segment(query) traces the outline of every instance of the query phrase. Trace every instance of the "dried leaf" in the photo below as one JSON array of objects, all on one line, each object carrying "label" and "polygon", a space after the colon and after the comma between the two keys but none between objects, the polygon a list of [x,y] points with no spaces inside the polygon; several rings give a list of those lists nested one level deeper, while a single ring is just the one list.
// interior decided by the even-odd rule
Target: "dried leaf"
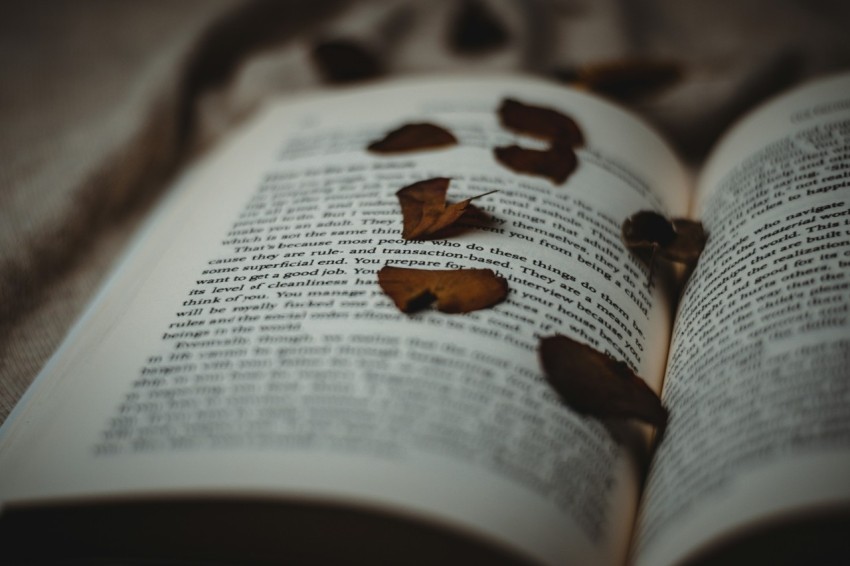
[{"label": "dried leaf", "polygon": [[499,162],[516,172],[543,176],[548,178],[556,184],[562,184],[577,167],[577,158],[573,148],[583,144],[583,134],[574,120],[558,111],[549,108],[527,105],[513,99],[504,99],[498,111],[503,126],[519,133],[533,136],[550,141],[550,147],[546,150],[538,150],[523,148],[517,145],[494,148],[494,155]]},{"label": "dried leaf", "polygon": [[502,125],[507,128],[516,132],[575,147],[582,145],[584,141],[582,131],[573,119],[556,110],[548,108],[528,105],[513,99],[504,99],[498,111]]},{"label": "dried leaf", "polygon": [[585,66],[579,69],[577,75],[578,82],[593,91],[622,101],[635,101],[657,93],[667,88],[680,80],[683,74],[681,65],[675,62],[643,59],[622,60],[598,63]]},{"label": "dried leaf", "polygon": [[365,46],[357,42],[343,39],[322,41],[313,47],[312,53],[313,59],[326,82],[333,83],[344,83],[373,78],[383,73],[383,68],[377,56]]},{"label": "dried leaf", "polygon": [[561,335],[542,337],[539,350],[542,364],[548,381],[568,405],[580,412],[599,418],[634,418],[663,429],[667,424],[668,413],[655,392],[622,361],[618,361],[588,346]]},{"label": "dried leaf", "polygon": [[676,234],[676,238],[663,250],[664,257],[673,261],[685,263],[691,265],[695,264],[698,260],[705,246],[707,240],[707,236],[701,223],[686,219],[678,219],[672,219],[673,228]]},{"label": "dried leaf", "polygon": [[675,219],[669,220],[663,216],[653,211],[640,211],[625,220],[622,226],[622,238],[627,248],[633,251],[649,251],[671,261],[692,265],[696,263],[705,245],[707,237],[701,223],[685,219]]},{"label": "dried leaf", "polygon": [[465,0],[458,11],[449,36],[450,45],[456,53],[474,55],[497,49],[503,46],[508,41],[508,34],[504,26],[484,3],[476,0]]},{"label": "dried leaf", "polygon": [[571,147],[558,144],[554,144],[552,148],[545,150],[538,150],[523,148],[516,145],[494,148],[494,154],[497,160],[511,170],[521,173],[543,176],[548,178],[555,184],[562,184],[577,167],[577,157]]},{"label": "dried leaf", "polygon": [[508,289],[506,280],[498,276],[491,269],[426,270],[385,266],[378,273],[378,280],[382,289],[394,302],[401,312],[412,312],[427,307],[436,299],[438,310],[447,313],[464,313],[493,306],[505,299]]},{"label": "dried leaf", "polygon": [[[469,204],[464,211],[460,218],[454,223],[441,230],[433,237],[448,238],[460,234],[467,230],[477,228],[486,228],[492,226],[493,222],[493,218],[483,210],[473,204]],[[487,195],[491,193],[486,193],[472,198],[476,199]]]},{"label": "dried leaf", "polygon": [[428,123],[417,123],[405,125],[388,133],[383,139],[373,142],[368,146],[368,150],[377,153],[391,153],[442,148],[457,144],[457,140],[451,132],[439,126]]},{"label": "dried leaf", "polygon": [[403,217],[403,226],[402,237],[407,240],[425,239],[436,236],[443,230],[457,221],[466,213],[471,210],[471,201],[489,194],[494,191],[475,196],[457,203],[451,204],[446,204],[446,195],[450,182],[449,178],[435,178],[418,182],[400,189],[396,194],[401,206]]}]

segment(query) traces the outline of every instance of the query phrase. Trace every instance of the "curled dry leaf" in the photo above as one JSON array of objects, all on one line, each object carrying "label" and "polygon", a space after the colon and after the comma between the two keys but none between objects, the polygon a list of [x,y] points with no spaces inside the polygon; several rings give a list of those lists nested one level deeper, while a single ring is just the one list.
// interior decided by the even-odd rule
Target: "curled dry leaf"
[{"label": "curled dry leaf", "polygon": [[494,148],[494,154],[497,160],[511,170],[521,173],[542,176],[548,178],[555,184],[563,184],[577,166],[577,158],[572,148],[567,146],[553,147],[547,150],[537,150],[525,148],[515,145],[500,147]]},{"label": "curled dry leaf", "polygon": [[577,167],[577,158],[573,148],[584,144],[584,137],[581,130],[573,119],[554,109],[528,105],[513,99],[504,99],[498,111],[502,125],[507,128],[519,133],[544,139],[550,142],[550,147],[545,150],[536,150],[524,148],[516,145],[494,148],[495,159],[515,172],[548,177],[554,184],[562,184]]},{"label": "curled dry leaf", "polygon": [[549,382],[566,403],[578,411],[599,418],[633,418],[663,429],[667,426],[668,412],[656,394],[624,362],[616,360],[590,347],[562,335],[542,337],[539,350],[543,368]]},{"label": "curled dry leaf", "polygon": [[485,4],[477,0],[463,0],[457,12],[449,36],[450,45],[455,52],[466,55],[474,55],[497,49],[503,46],[508,41],[508,34],[504,26]]},{"label": "curled dry leaf", "polygon": [[564,77],[595,92],[623,101],[635,101],[656,94],[679,81],[683,74],[681,65],[672,61],[641,59],[625,59],[596,63],[582,67],[568,74],[564,72]]},{"label": "curled dry leaf", "polygon": [[435,300],[437,309],[446,313],[464,313],[493,306],[506,298],[508,289],[506,280],[498,276],[491,269],[426,270],[385,266],[378,272],[379,285],[401,311],[407,313],[425,308]]},{"label": "curled dry leaf", "polygon": [[405,125],[388,133],[383,139],[371,143],[368,147],[369,151],[377,153],[391,153],[441,148],[457,144],[457,139],[451,132],[439,126],[428,123],[417,123]]},{"label": "curled dry leaf", "polygon": [[514,99],[504,99],[498,111],[502,125],[508,129],[519,133],[544,139],[553,142],[557,141],[568,146],[575,147],[583,144],[583,134],[581,130],[573,119],[556,110],[549,108],[527,105]]},{"label": "curled dry leaf", "polygon": [[314,61],[326,82],[333,83],[344,83],[364,80],[378,76],[383,73],[383,68],[376,54],[364,45],[353,40],[341,39],[334,39],[317,43],[313,48],[312,55]]},{"label": "curled dry leaf", "polygon": [[470,204],[472,200],[491,194],[490,192],[475,196],[457,203],[446,204],[446,195],[450,182],[449,178],[434,178],[415,183],[400,189],[396,194],[400,202],[403,218],[403,226],[402,237],[407,240],[425,239],[436,236],[442,231],[453,224],[473,208]]},{"label": "curled dry leaf", "polygon": [[707,237],[701,223],[685,219],[669,219],[653,211],[641,211],[624,220],[621,236],[627,248],[635,252],[646,261],[646,252],[650,252],[650,270],[655,254],[671,261],[692,265],[696,263],[705,245]]},{"label": "curled dry leaf", "polygon": [[707,240],[707,236],[701,223],[687,219],[677,219],[671,221],[675,236],[674,240],[667,245],[662,253],[664,257],[673,261],[686,263],[690,265],[695,264],[698,260],[705,246]]}]

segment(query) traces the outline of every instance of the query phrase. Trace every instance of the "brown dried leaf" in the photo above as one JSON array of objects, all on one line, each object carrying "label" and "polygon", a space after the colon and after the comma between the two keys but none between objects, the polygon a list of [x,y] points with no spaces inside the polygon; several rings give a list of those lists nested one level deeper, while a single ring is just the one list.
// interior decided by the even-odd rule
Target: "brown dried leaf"
[{"label": "brown dried leaf", "polygon": [[505,299],[508,289],[506,280],[498,276],[491,269],[426,270],[385,266],[378,273],[378,280],[382,289],[394,302],[401,312],[412,312],[427,307],[436,299],[438,310],[447,313],[464,313],[493,306]]},{"label": "brown dried leaf", "polygon": [[643,59],[626,60],[605,62],[586,66],[580,69],[578,76],[579,83],[586,85],[592,91],[623,101],[632,101],[647,97],[659,92],[680,80],[683,74],[681,65],[671,61],[662,61]]},{"label": "brown dried leaf", "polygon": [[465,0],[459,9],[452,26],[449,38],[450,45],[456,53],[468,55],[476,55],[502,47],[508,41],[508,33],[503,25],[485,4],[477,0]]},{"label": "brown dried leaf", "polygon": [[471,209],[471,201],[489,194],[494,191],[475,196],[457,203],[446,204],[446,195],[450,182],[450,178],[434,178],[412,184],[401,189],[396,193],[401,206],[403,218],[403,226],[402,237],[407,240],[426,239],[435,236],[458,220]]},{"label": "brown dried leaf", "polygon": [[376,54],[371,51],[364,45],[355,41],[343,39],[336,39],[319,42],[313,47],[312,54],[314,61],[326,82],[333,83],[344,83],[373,78],[383,73],[383,68]]},{"label": "brown dried leaf", "polygon": [[558,111],[549,108],[527,105],[513,99],[504,99],[498,111],[503,126],[519,133],[534,136],[550,141],[551,145],[547,150],[538,150],[523,148],[517,145],[494,148],[494,155],[499,162],[516,172],[548,177],[554,184],[562,184],[577,167],[577,158],[573,148],[584,143],[583,134],[574,120]]},{"label": "brown dried leaf", "polygon": [[567,404],[579,412],[599,418],[633,418],[664,429],[668,418],[668,412],[654,391],[624,363],[562,335],[542,337],[539,348],[542,365],[549,382]]},{"label": "brown dried leaf", "polygon": [[491,229],[494,225],[494,217],[483,210],[472,204],[466,210],[458,222],[441,232],[441,237],[448,237],[470,229]]},{"label": "brown dried leaf", "polygon": [[675,219],[669,220],[663,216],[653,211],[641,211],[624,220],[621,237],[627,248],[633,251],[646,251],[651,250],[667,260],[692,265],[696,263],[705,245],[707,237],[701,223],[685,219]]},{"label": "brown dried leaf", "polygon": [[538,150],[523,148],[516,145],[494,148],[494,154],[497,160],[510,169],[516,172],[541,176],[549,178],[552,182],[559,185],[563,183],[576,168],[577,164],[577,156],[570,146],[554,144],[552,148],[545,150]]},{"label": "brown dried leaf", "polygon": [[405,125],[388,133],[383,139],[373,142],[368,146],[368,150],[377,153],[391,153],[442,148],[457,144],[457,140],[454,135],[442,127],[428,123],[417,123]]},{"label": "brown dried leaf", "polygon": [[503,126],[518,133],[532,136],[573,147],[581,146],[585,141],[581,130],[573,119],[556,110],[548,108],[528,105],[513,99],[504,99],[498,111]]},{"label": "brown dried leaf", "polygon": [[707,236],[701,223],[686,219],[677,219],[672,219],[673,228],[676,235],[675,239],[663,250],[663,256],[672,261],[680,262],[692,265],[697,262],[705,246],[707,240]]}]

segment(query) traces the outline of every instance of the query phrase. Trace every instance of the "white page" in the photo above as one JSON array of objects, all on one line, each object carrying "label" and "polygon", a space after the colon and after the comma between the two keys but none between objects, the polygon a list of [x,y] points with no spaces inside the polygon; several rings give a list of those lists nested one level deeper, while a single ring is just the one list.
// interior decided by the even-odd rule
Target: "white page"
[{"label": "white page", "polygon": [[[472,532],[545,562],[619,563],[624,558],[637,498],[637,470],[628,454],[596,420],[579,416],[561,404],[539,373],[536,338],[560,331],[627,360],[658,390],[669,336],[667,306],[646,293],[646,273],[618,243],[620,222],[638,209],[653,208],[681,216],[686,208],[685,175],[667,147],[643,125],[611,105],[546,84],[515,79],[427,80],[284,104],[271,108],[185,180],[112,282],[39,379],[25,407],[6,425],[0,452],[0,499],[10,502],[127,494],[257,493],[352,502],[413,514]],[[495,111],[504,95],[573,114],[587,136],[576,173],[563,185],[511,172],[494,162],[492,148],[516,140],[499,126]],[[508,302],[463,316],[427,311],[410,316],[399,313],[378,289],[375,272],[384,263],[432,268],[491,267],[510,280]],[[449,198],[455,200],[498,189],[476,203],[495,218],[491,226],[442,241],[407,242],[400,239],[401,217],[394,192],[404,184],[437,176],[453,177]],[[460,139],[459,147],[390,157],[366,154],[365,144],[404,123],[428,120],[450,128]]]},{"label": "white page", "polygon": [[696,216],[702,218],[710,238],[683,299],[673,339],[663,397],[671,410],[670,432],[663,443],[648,484],[638,564],[671,564],[713,540],[764,519],[774,519],[788,513],[828,509],[850,505],[850,283],[848,277],[850,262],[850,75],[810,84],[778,99],[745,120],[728,135],[706,167],[698,191]]}]

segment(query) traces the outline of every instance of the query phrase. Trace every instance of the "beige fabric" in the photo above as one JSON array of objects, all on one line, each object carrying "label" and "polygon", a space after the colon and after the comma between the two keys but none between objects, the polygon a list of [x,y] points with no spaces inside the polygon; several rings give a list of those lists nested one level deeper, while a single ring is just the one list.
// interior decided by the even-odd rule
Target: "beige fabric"
[{"label": "beige fabric", "polygon": [[0,148],[0,267],[0,412],[4,417],[66,331],[108,267],[130,227],[130,211],[157,178],[166,175],[177,145],[176,113],[178,60],[187,58],[193,38],[227,8],[226,3],[209,3],[209,16],[199,17],[202,1],[136,11],[131,2],[42,2],[8,5],[0,24],[2,86]]},{"label": "beige fabric", "polygon": [[240,3],[232,0],[210,0],[141,2],[108,0],[79,2],[69,1],[20,2],[7,8],[0,20],[0,157],[0,416],[3,420],[70,327],[126,245],[129,237],[192,147],[194,108],[200,92],[230,77],[243,57],[270,42],[283,41],[306,28],[340,2],[314,0],[297,6],[297,19],[288,18],[293,4],[269,2]]},{"label": "beige fabric", "polygon": [[348,35],[379,49],[388,74],[513,71],[546,74],[553,68],[633,56],[680,60],[687,74],[677,86],[634,107],[670,135],[685,155],[697,163],[730,120],[769,95],[809,76],[850,66],[850,5],[844,2],[754,1],[734,4],[668,0],[489,0],[488,4],[511,36],[502,49],[476,56],[462,56],[447,48],[446,37],[458,0],[361,2],[314,0],[295,2],[216,0],[149,1],[111,0],[7,1],[0,12],[0,394],[1,422],[58,344],[125,247],[138,224],[187,158],[207,148],[270,96],[324,87],[309,57],[313,39]]}]

